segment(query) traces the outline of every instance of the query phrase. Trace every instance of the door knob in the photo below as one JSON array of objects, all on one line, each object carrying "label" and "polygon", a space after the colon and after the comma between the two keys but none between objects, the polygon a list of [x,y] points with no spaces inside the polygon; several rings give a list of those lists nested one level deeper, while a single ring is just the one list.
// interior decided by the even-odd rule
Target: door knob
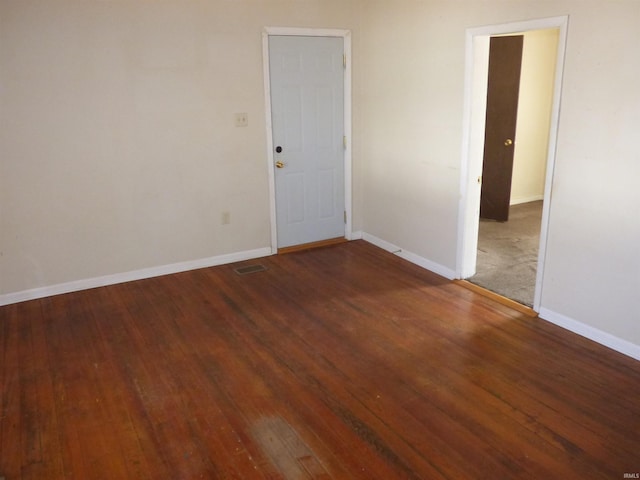
[{"label": "door knob", "polygon": [[276,167],[278,168],[282,168],[286,165],[281,161],[276,161],[275,164]]},{"label": "door knob", "polygon": [[504,141],[504,145],[507,146],[511,146],[513,144],[513,140],[511,139],[507,139]]},{"label": "door knob", "polygon": [[284,149],[280,146],[277,146],[275,149],[276,153],[281,153],[283,150]]}]

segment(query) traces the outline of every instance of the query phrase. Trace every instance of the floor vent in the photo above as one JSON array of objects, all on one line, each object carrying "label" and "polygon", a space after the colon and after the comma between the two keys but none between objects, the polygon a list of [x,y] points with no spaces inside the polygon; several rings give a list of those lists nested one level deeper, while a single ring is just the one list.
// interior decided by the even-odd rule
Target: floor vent
[{"label": "floor vent", "polygon": [[255,264],[257,265],[252,265],[241,267],[234,269],[235,272],[240,275],[244,275],[254,273],[265,271],[268,269],[263,265],[261,264]]}]

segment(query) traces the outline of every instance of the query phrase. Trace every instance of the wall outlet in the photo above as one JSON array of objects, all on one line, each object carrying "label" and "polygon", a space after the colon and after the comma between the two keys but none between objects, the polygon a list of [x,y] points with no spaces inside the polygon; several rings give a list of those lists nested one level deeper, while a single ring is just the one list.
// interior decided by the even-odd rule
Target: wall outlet
[{"label": "wall outlet", "polygon": [[226,211],[221,213],[221,223],[222,225],[226,225],[231,223],[231,219],[230,212]]},{"label": "wall outlet", "polygon": [[248,114],[246,113],[236,113],[235,116],[235,126],[238,127],[244,127],[248,126]]}]

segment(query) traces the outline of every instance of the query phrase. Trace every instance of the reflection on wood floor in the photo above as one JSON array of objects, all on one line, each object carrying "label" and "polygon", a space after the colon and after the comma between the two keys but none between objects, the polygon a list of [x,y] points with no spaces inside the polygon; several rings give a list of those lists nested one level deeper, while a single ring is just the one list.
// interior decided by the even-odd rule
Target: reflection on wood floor
[{"label": "reflection on wood floor", "polygon": [[[463,479],[611,479],[639,471],[640,363],[536,318],[530,318],[406,262],[361,240],[334,246],[112,286],[0,307],[0,475],[10,479],[216,479],[220,478]],[[261,263],[266,269],[239,276],[233,269]]]}]

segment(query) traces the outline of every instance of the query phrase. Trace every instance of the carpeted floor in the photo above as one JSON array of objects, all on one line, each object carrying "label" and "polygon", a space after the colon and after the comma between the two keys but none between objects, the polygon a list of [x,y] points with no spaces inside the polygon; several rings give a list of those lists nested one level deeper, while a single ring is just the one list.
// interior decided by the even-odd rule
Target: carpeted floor
[{"label": "carpeted floor", "polygon": [[542,210],[542,201],[538,201],[511,206],[508,222],[499,222],[480,219],[476,275],[466,280],[482,287],[531,307],[533,304]]}]

